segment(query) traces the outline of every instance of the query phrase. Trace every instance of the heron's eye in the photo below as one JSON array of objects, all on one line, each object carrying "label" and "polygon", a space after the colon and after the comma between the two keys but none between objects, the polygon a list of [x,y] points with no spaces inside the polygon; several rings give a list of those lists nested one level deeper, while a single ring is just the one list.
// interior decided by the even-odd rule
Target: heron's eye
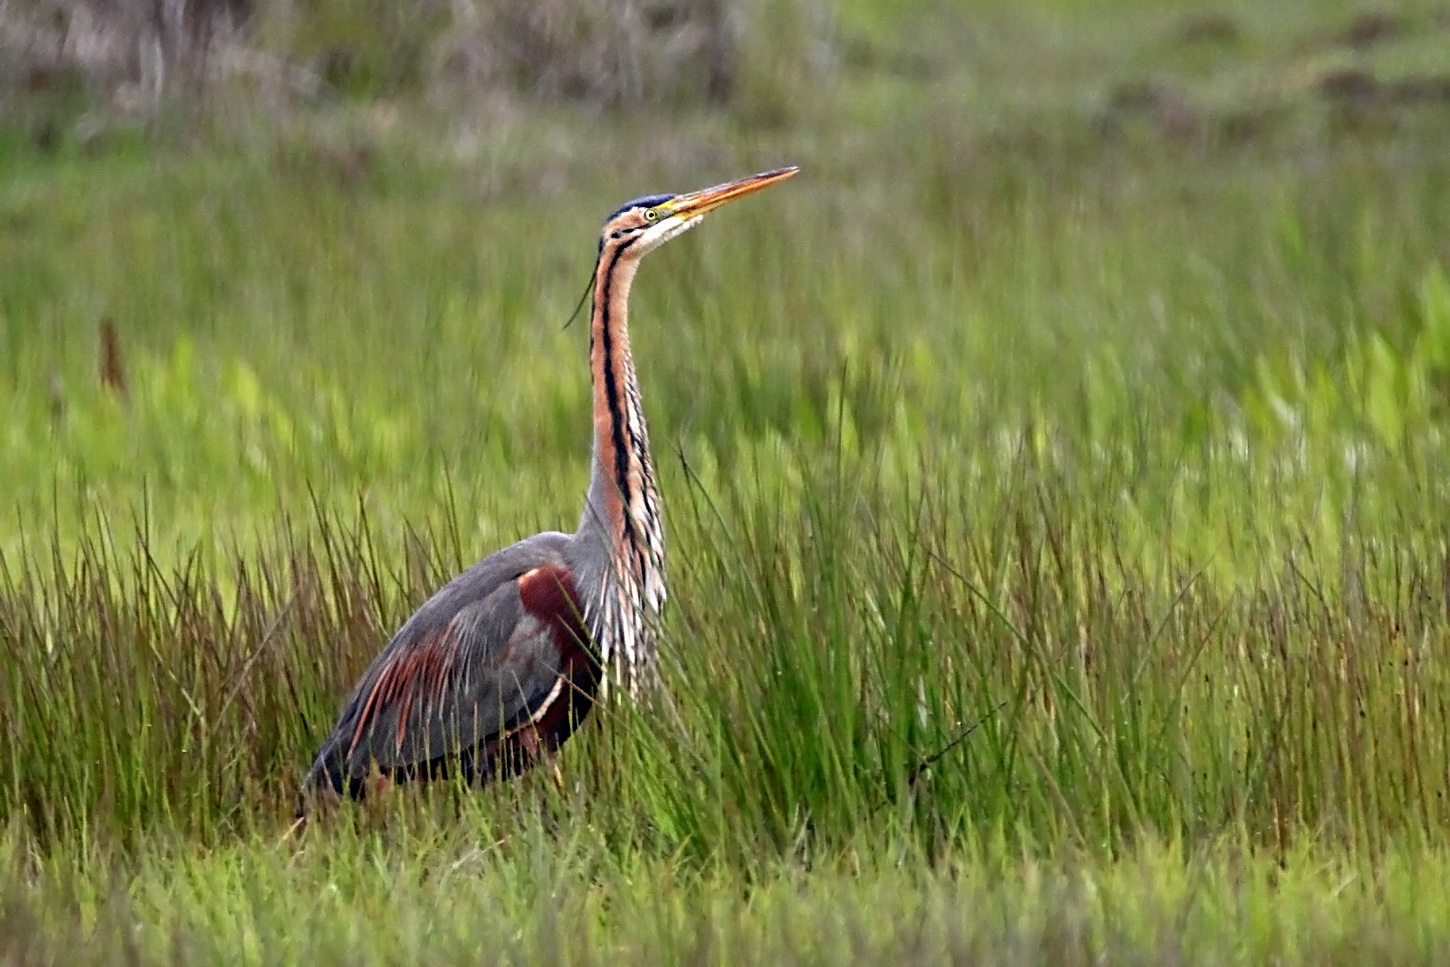
[{"label": "heron's eye", "polygon": [[659,214],[656,209],[647,209],[643,214],[645,221],[652,223],[658,220]]}]

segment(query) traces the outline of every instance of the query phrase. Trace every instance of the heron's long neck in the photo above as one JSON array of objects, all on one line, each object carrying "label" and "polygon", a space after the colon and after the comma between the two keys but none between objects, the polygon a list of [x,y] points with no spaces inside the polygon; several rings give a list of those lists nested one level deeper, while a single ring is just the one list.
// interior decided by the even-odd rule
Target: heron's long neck
[{"label": "heron's long neck", "polygon": [[617,644],[630,667],[653,657],[643,624],[646,610],[658,613],[665,600],[663,569],[664,548],[659,501],[639,389],[629,347],[626,305],[638,261],[618,249],[605,252],[597,271],[592,318],[590,359],[593,390],[594,441],[591,479],[580,532],[599,535],[612,560],[613,600],[603,602],[602,633],[606,661]]}]

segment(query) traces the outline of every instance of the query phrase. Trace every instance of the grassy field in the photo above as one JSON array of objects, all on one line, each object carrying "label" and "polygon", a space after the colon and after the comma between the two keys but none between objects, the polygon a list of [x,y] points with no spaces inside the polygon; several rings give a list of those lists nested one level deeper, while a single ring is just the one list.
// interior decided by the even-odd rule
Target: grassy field
[{"label": "grassy field", "polygon": [[[0,963],[543,961],[559,963],[1447,963],[1450,944],[1450,89],[1450,13],[1445,8],[1238,4],[1210,16],[1147,3],[964,10],[942,0],[910,13],[859,0],[839,7],[822,67],[757,66],[736,106],[659,115],[494,104],[463,116],[410,100],[337,104],[277,120],[245,111],[200,133],[126,128],[39,145],[32,106],[10,102],[0,134]],[[412,791],[284,842],[297,780],[346,691],[395,625],[449,574],[518,536],[576,524],[590,447],[585,329],[564,326],[589,272],[599,221],[622,201],[788,163],[803,174],[649,257],[635,291],[633,333],[663,490],[673,592],[665,642],[669,708],[609,707],[563,752],[564,791],[540,775],[483,791]]]}]

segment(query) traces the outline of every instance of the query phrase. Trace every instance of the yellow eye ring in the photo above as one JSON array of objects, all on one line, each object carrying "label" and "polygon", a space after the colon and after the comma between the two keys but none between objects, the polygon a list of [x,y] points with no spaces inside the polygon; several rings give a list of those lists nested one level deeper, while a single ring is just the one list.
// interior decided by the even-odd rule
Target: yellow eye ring
[{"label": "yellow eye ring", "polygon": [[654,222],[658,220],[659,214],[656,209],[647,209],[643,216],[646,222]]}]

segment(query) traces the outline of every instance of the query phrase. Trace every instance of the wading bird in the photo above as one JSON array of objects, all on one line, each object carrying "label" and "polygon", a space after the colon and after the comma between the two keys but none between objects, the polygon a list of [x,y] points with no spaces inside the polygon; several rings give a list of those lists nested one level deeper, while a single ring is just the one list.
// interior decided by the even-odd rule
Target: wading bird
[{"label": "wading bird", "polygon": [[326,791],[361,799],[371,774],[400,781],[460,776],[471,783],[516,774],[559,747],[573,732],[612,678],[634,695],[654,677],[655,648],[650,629],[666,598],[660,504],[627,328],[627,300],[642,256],[693,227],[712,209],[790,178],[798,169],[792,167],[763,173],[692,193],[643,197],[620,208],[604,223],[594,274],[589,358],[593,391],[593,451],[591,476],[581,521],[575,534],[543,533],[498,551],[454,578],[411,616],[362,675],[304,780],[303,799]]}]

